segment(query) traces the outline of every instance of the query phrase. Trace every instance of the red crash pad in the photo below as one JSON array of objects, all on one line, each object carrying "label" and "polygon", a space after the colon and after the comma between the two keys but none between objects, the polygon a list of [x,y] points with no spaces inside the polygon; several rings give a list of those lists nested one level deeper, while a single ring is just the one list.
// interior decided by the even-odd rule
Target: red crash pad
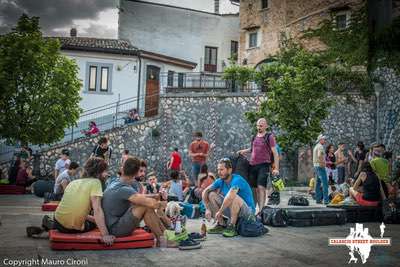
[{"label": "red crash pad", "polygon": [[59,204],[59,201],[53,201],[55,202],[50,202],[42,204],[42,211],[55,211]]},{"label": "red crash pad", "polygon": [[24,186],[12,185],[0,185],[0,194],[25,194],[25,190],[26,190]]},{"label": "red crash pad", "polygon": [[50,240],[50,247],[54,250],[107,250],[118,249],[141,248],[149,248],[154,246],[154,235],[145,231],[142,229],[137,229],[133,232],[131,236],[116,238],[112,246],[107,246],[101,242],[100,237],[100,233],[98,229],[85,233],[75,234],[67,234],[61,233],[56,230],[50,230],[49,236]]}]

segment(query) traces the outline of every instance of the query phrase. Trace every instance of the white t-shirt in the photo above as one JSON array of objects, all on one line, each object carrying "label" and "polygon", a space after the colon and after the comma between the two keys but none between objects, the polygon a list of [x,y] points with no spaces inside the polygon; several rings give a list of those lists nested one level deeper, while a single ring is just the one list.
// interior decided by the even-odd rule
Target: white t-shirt
[{"label": "white t-shirt", "polygon": [[65,171],[67,169],[66,166],[67,165],[69,166],[71,162],[70,159],[64,160],[60,158],[61,159],[58,159],[55,165],[55,169],[59,171],[59,173],[61,173]]},{"label": "white t-shirt", "polygon": [[68,170],[65,170],[61,173],[60,173],[56,179],[54,187],[54,194],[59,194],[63,193],[62,183],[65,179],[68,183],[71,182],[73,180],[73,176],[72,178],[68,173]]},{"label": "white t-shirt", "polygon": [[[325,157],[325,153],[323,145],[320,143],[319,143],[314,147],[313,152],[313,163],[314,167],[320,167],[320,162],[319,157],[322,153],[324,159]],[[324,164],[324,161],[323,162]]]}]

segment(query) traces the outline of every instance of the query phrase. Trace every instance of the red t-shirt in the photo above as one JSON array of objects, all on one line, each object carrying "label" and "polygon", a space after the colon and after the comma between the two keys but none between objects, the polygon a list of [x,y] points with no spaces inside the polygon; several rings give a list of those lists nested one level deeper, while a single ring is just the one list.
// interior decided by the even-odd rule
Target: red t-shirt
[{"label": "red t-shirt", "polygon": [[[191,143],[189,148],[192,153],[200,153],[207,154],[209,149],[209,143],[203,140],[199,140],[201,141],[194,141]],[[204,164],[206,161],[206,157],[204,156],[196,156],[192,158],[193,163],[194,162]]]},{"label": "red t-shirt", "polygon": [[179,152],[174,151],[174,152],[171,153],[171,157],[173,158],[173,161],[170,168],[174,170],[179,170],[179,166],[181,165],[182,160],[180,155]]}]

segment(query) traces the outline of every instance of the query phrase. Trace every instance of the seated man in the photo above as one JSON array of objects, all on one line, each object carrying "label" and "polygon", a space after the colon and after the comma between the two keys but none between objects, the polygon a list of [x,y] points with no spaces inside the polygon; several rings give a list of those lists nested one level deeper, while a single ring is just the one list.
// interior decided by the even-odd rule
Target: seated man
[{"label": "seated man", "polygon": [[142,218],[156,237],[158,246],[159,246],[165,229],[159,218],[155,212],[155,209],[165,209],[166,205],[166,202],[157,200],[149,197],[143,194],[138,193],[132,186],[139,172],[141,161],[135,157],[128,157],[123,164],[119,182],[115,184],[104,192],[102,203],[105,215],[105,219],[107,227],[110,233],[118,237],[127,236],[131,234],[135,228],[138,228]]},{"label": "seated man", "polygon": [[32,170],[33,172],[31,165],[30,167],[27,161],[21,160],[20,166],[16,179],[16,185],[27,187],[30,187],[32,184],[38,180],[36,177],[32,175]]},{"label": "seated man", "polygon": [[[212,217],[216,219],[218,222],[217,226],[207,231],[211,234],[216,234],[221,233],[226,237],[232,237],[237,235],[236,226],[239,218],[246,219],[250,216],[254,216],[255,210],[255,206],[252,191],[249,185],[243,177],[232,173],[232,164],[228,157],[219,161],[217,168],[219,178],[212,184],[203,191],[203,196],[202,196],[206,209],[205,215],[208,221]],[[229,222],[227,228],[224,221],[223,216],[227,217]]]},{"label": "seated man", "polygon": [[79,164],[75,162],[71,162],[71,163],[68,167],[68,169],[59,174],[55,181],[54,187],[53,196],[51,200],[60,201],[68,184],[73,180],[73,178],[76,174],[79,167]]},{"label": "seated man", "polygon": [[[91,157],[85,164],[84,169],[83,178],[72,181],[65,190],[63,197],[55,212],[54,219],[54,225],[57,230],[64,233],[78,233],[87,232],[96,228],[96,225],[99,229],[102,237],[102,242],[108,245],[112,244],[115,238],[113,235],[110,235],[106,226],[103,211],[101,204],[101,198],[103,197],[102,186],[102,181],[104,181],[108,175],[107,170],[108,166],[105,160],[97,157]],[[89,215],[93,208],[93,216]]]}]

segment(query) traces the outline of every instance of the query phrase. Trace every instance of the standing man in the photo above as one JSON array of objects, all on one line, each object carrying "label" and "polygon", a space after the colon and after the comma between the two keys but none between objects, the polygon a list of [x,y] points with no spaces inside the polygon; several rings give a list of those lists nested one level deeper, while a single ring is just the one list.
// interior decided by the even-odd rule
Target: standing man
[{"label": "standing man", "polygon": [[[322,204],[322,197],[325,205],[329,204],[328,185],[328,180],[326,171],[325,152],[323,145],[324,145],[326,141],[326,137],[322,134],[318,136],[318,142],[313,150],[313,162],[316,178],[317,178],[315,191],[316,201],[318,204]],[[322,193],[321,190],[321,182],[322,184]]]},{"label": "standing man", "polygon": [[110,164],[111,156],[112,152],[112,148],[109,146],[107,137],[103,137],[99,139],[98,143],[94,149],[91,155],[91,157],[99,157],[103,159],[108,163],[106,164]]},{"label": "standing man", "polygon": [[178,148],[174,148],[174,151],[171,153],[169,163],[168,161],[167,168],[169,170],[174,170],[178,171],[178,172],[182,170],[182,159],[180,154],[178,150]]},{"label": "standing man", "polygon": [[339,143],[337,151],[335,153],[337,170],[338,174],[338,184],[342,184],[345,180],[346,175],[345,174],[345,165],[347,162],[348,158],[344,155],[345,145],[344,143]]},{"label": "standing man", "polygon": [[61,173],[68,169],[69,166],[71,162],[69,158],[69,152],[67,149],[63,149],[61,153],[60,159],[58,159],[55,165],[54,177],[56,180],[60,173]]},{"label": "standing man", "polygon": [[248,153],[251,153],[249,180],[250,187],[256,188],[256,195],[259,211],[264,207],[266,199],[266,188],[268,188],[268,196],[273,192],[271,177],[270,179],[271,165],[274,164],[274,168],[272,170],[272,175],[279,175],[279,155],[276,148],[276,143],[274,135],[271,133],[267,133],[268,124],[265,118],[260,118],[257,122],[256,126],[257,128],[257,134],[252,139],[250,148],[238,151],[238,153],[244,155]]},{"label": "standing man", "polygon": [[203,136],[201,132],[195,132],[194,135],[194,141],[190,144],[189,149],[189,155],[192,161],[192,170],[190,179],[192,185],[196,185],[197,187],[197,179],[200,172],[201,166],[205,164],[207,160],[209,151],[209,143],[202,139]]}]

